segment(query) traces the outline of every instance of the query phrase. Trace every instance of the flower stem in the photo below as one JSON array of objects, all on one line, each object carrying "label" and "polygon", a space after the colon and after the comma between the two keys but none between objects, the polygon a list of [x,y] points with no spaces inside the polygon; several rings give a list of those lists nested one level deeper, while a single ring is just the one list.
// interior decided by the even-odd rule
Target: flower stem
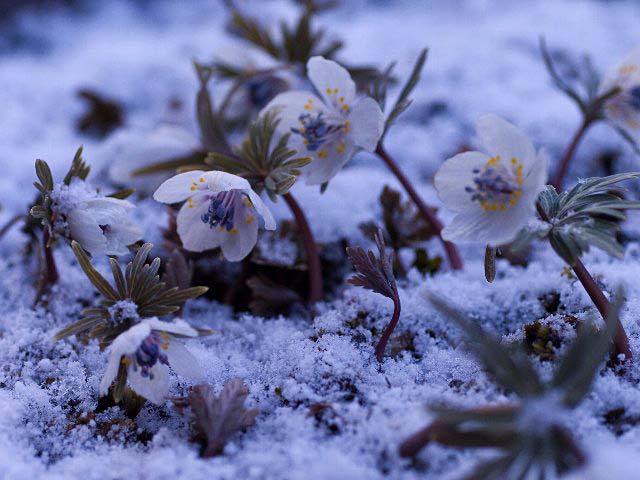
[{"label": "flower stem", "polygon": [[399,292],[395,291],[393,299],[394,309],[392,317],[389,323],[385,329],[376,347],[375,352],[378,362],[382,362],[383,360],[386,347],[387,343],[397,324],[398,323],[401,311],[401,304],[398,293]]},{"label": "flower stem", "polygon": [[[578,257],[572,267],[574,272],[605,321],[607,320],[611,304],[597,285],[595,281],[580,259]],[[620,321],[617,317],[613,320],[618,323],[614,340],[615,354],[616,357],[621,354],[625,355],[625,360],[632,359],[632,353],[630,349],[628,338]]]},{"label": "flower stem", "polygon": [[59,278],[59,277],[52,248],[50,244],[51,235],[50,234],[50,229],[45,225],[43,235],[43,244],[45,264],[45,268],[44,285],[46,286],[56,284]]},{"label": "flower stem", "polygon": [[323,281],[321,265],[318,250],[310,227],[305,215],[300,206],[291,193],[287,193],[282,196],[290,209],[298,226],[306,252],[308,265],[309,281],[309,292],[308,303],[312,305],[322,299],[323,293]]},{"label": "flower stem", "polygon": [[585,116],[580,126],[562,156],[557,170],[551,182],[551,183],[559,193],[562,189],[564,179],[568,171],[570,163],[579,144],[582,138],[592,123],[594,122],[589,116]]},{"label": "flower stem", "polygon": [[[571,266],[574,272],[605,321],[607,321],[609,312],[611,308],[610,303],[599,288],[597,284],[582,262],[579,257],[576,257]],[[620,354],[624,354],[625,360],[632,359],[632,353],[630,349],[627,335],[618,317],[613,320],[617,322],[616,335],[614,339],[614,354],[616,358]],[[540,202],[536,202],[536,207],[538,214],[543,221],[549,222],[550,220]]]},{"label": "flower stem", "polygon": [[411,183],[393,159],[389,155],[381,144],[378,144],[375,152],[384,162],[396,177],[401,184],[420,212],[424,219],[436,232],[440,237],[449,260],[451,267],[455,270],[461,270],[464,266],[456,247],[451,243],[441,238],[442,224],[432,208],[426,205]]}]

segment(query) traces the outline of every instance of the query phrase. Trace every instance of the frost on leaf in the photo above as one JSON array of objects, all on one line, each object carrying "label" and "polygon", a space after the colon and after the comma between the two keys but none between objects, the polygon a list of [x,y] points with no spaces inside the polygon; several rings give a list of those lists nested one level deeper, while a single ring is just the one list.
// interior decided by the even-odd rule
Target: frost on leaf
[{"label": "frost on leaf", "polygon": [[228,381],[224,386],[219,396],[216,396],[212,386],[208,384],[202,384],[195,386],[189,394],[189,400],[194,416],[194,424],[197,439],[205,445],[202,453],[202,457],[209,457],[216,456],[221,454],[227,441],[237,432],[254,424],[256,416],[260,413],[258,409],[246,409],[244,404],[249,392],[247,387],[242,379],[235,378]]}]

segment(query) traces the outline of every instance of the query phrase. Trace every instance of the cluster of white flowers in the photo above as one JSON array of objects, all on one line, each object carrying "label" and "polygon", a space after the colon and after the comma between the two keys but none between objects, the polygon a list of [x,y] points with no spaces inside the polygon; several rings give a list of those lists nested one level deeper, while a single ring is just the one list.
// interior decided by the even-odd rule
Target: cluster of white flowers
[{"label": "cluster of white flowers", "polygon": [[128,253],[128,246],[140,240],[143,235],[142,231],[128,215],[135,207],[131,202],[119,199],[99,196],[97,192],[85,182],[75,178],[69,185],[62,183],[56,184],[51,194],[52,210],[56,215],[55,229],[64,235],[80,243],[83,248],[92,254],[122,255]]}]

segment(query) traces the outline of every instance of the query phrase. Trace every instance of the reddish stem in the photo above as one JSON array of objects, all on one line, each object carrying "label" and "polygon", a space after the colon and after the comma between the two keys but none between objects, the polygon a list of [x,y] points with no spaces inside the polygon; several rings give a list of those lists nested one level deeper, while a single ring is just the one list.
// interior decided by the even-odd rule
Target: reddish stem
[{"label": "reddish stem", "polygon": [[378,362],[382,362],[384,357],[385,350],[389,339],[395,328],[399,320],[400,315],[401,311],[401,304],[398,293],[396,291],[393,298],[394,308],[393,314],[391,319],[384,331],[376,347],[375,352]]},{"label": "reddish stem", "polygon": [[313,235],[306,217],[299,204],[290,193],[282,195],[285,201],[289,207],[295,219],[301,235],[306,252],[308,265],[309,281],[309,294],[308,303],[312,305],[322,299],[323,295],[323,280],[320,259],[317,247]]},{"label": "reddish stem", "polygon": [[43,233],[43,245],[45,264],[45,268],[44,285],[49,286],[54,284],[58,282],[59,277],[52,248],[49,244],[51,238],[49,226],[45,226]]},{"label": "reddish stem", "polygon": [[590,126],[594,122],[586,115],[579,128],[575,134],[560,160],[558,168],[551,182],[551,183],[555,188],[559,192],[562,190],[564,179],[568,171],[570,163],[579,144],[582,138]]},{"label": "reddish stem", "polygon": [[378,144],[375,152],[381,158],[396,177],[401,184],[420,212],[425,220],[436,232],[440,237],[449,260],[451,267],[455,270],[459,270],[463,269],[463,264],[456,247],[451,243],[442,239],[441,234],[443,225],[432,208],[426,205],[411,183],[393,159],[389,155],[381,144]]},{"label": "reddish stem", "polygon": [[[591,299],[606,322],[611,307],[610,303],[598,286],[579,258],[575,262],[572,268],[577,277],[582,284]],[[615,317],[614,321],[617,322],[616,334],[614,340],[615,353],[616,359],[619,354],[624,354],[626,360],[632,359],[632,353],[630,349],[628,338],[619,318]]]}]

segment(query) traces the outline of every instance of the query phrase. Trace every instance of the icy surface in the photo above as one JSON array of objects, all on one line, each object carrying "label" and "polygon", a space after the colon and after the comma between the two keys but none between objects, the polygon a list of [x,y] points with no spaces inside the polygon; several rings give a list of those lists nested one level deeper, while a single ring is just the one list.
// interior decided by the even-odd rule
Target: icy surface
[{"label": "icy surface", "polygon": [[[27,238],[16,228],[0,241],[0,479],[141,478],[277,478],[310,479],[445,478],[463,471],[486,453],[430,446],[414,464],[396,456],[397,443],[430,420],[425,404],[444,400],[467,406],[509,400],[459,347],[460,334],[425,301],[426,290],[444,294],[455,300],[486,328],[501,334],[505,342],[522,340],[524,325],[540,319],[558,323],[560,317],[546,312],[539,297],[557,291],[566,312],[582,319],[596,314],[580,285],[563,274],[563,263],[541,245],[527,269],[498,263],[498,279],[489,286],[483,279],[481,248],[464,248],[465,273],[441,272],[425,279],[414,270],[400,286],[403,311],[395,337],[411,338],[411,348],[399,348],[379,366],[374,358],[371,327],[383,328],[393,309],[390,300],[346,285],[324,305],[314,322],[299,317],[268,319],[234,313],[227,307],[204,299],[191,302],[183,315],[189,322],[215,330],[212,336],[189,344],[218,392],[229,377],[242,377],[251,391],[248,404],[261,410],[255,426],[226,446],[225,457],[198,459],[198,446],[189,442],[188,413],[180,414],[170,405],[144,407],[133,426],[116,407],[94,415],[107,355],[93,343],[85,347],[76,340],[53,342],[53,333],[72,322],[95,293],[66,247],[55,251],[63,280],[47,298],[47,308],[33,309],[36,264],[22,254]],[[192,103],[197,85],[190,60],[211,58],[228,41],[221,30],[224,16],[216,2],[185,2],[97,2],[74,14],[23,14],[0,34],[0,205],[0,224],[26,209],[35,196],[33,161],[47,159],[57,180],[63,176],[78,145],[83,144],[95,184],[111,190],[107,180],[117,143],[144,136],[160,125],[172,124],[196,136]],[[425,75],[415,94],[415,104],[391,132],[386,143],[428,202],[439,204],[430,178],[443,160],[464,145],[475,145],[472,126],[479,115],[491,111],[512,120],[556,158],[580,120],[574,105],[551,87],[537,51],[538,35],[576,55],[588,50],[601,71],[636,46],[640,6],[633,0],[612,2],[543,0],[526,2],[478,0],[391,2],[357,0],[320,18],[324,25],[347,42],[343,57],[354,63],[398,61],[398,75],[405,75],[422,46],[431,47]],[[640,448],[640,370],[635,363],[623,378],[608,371],[599,376],[589,397],[564,419],[593,458],[588,478],[632,478],[637,473]],[[293,188],[320,243],[347,238],[352,245],[366,242],[357,224],[381,217],[377,198],[384,185],[398,185],[376,158],[362,154],[332,182],[324,195],[301,184]],[[625,285],[628,299],[622,318],[634,352],[640,356],[640,249],[631,241],[624,261],[613,261],[600,252],[590,253],[584,261],[609,293],[619,282]],[[84,109],[75,92],[88,86],[125,104],[127,124],[109,140],[101,141],[79,135],[74,124]],[[594,158],[607,148],[621,151],[618,169],[637,169],[637,157],[604,125],[592,130],[578,151],[572,177],[604,174]],[[135,213],[148,240],[160,245],[160,228],[167,224],[164,207],[144,199]],[[255,2],[263,19],[293,18],[294,10],[287,2]],[[191,383],[173,376],[172,394],[183,394]],[[636,215],[624,226],[633,239],[640,226]],[[625,409],[615,425],[605,422],[606,413]],[[280,221],[290,215],[281,201],[273,209]],[[286,261],[292,255],[285,244],[274,255]],[[311,413],[310,406],[328,403],[321,416]],[[539,362],[540,371],[549,375],[551,364]],[[438,252],[438,242],[430,242],[429,251]]]}]

